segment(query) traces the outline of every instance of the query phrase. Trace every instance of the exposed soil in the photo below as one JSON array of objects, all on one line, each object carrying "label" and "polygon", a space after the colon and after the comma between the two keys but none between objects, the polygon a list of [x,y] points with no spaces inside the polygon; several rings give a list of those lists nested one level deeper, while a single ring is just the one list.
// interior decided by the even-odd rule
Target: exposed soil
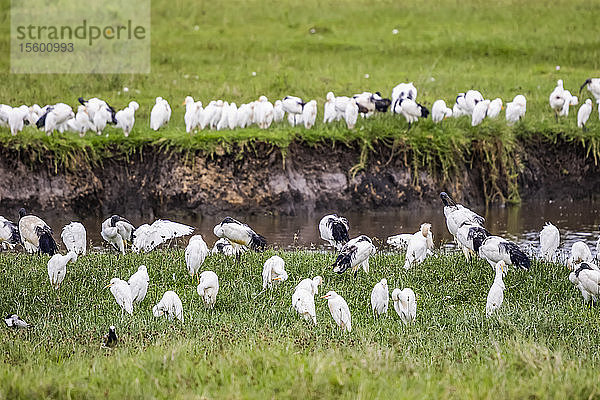
[{"label": "exposed soil", "polygon": [[[360,145],[352,146],[328,143],[314,146],[303,143],[291,143],[284,156],[278,147],[263,143],[256,143],[252,147],[238,148],[228,154],[221,152],[211,155],[199,153],[192,156],[175,153],[164,153],[148,147],[135,156],[117,155],[104,160],[101,165],[80,164],[75,170],[60,170],[56,174],[49,159],[31,163],[22,161],[16,152],[0,149],[0,207],[4,209],[22,207],[47,210],[65,210],[79,214],[105,215],[119,213],[152,217],[177,210],[184,214],[213,214],[225,211],[243,211],[247,213],[271,213],[292,214],[302,211],[357,210],[384,207],[412,207],[438,198],[439,192],[445,189],[460,200],[472,205],[485,203],[481,173],[487,169],[477,157],[459,169],[459,175],[445,181],[438,172],[424,168],[416,171],[407,166],[413,165],[401,153],[390,160],[391,148],[375,144],[364,169],[352,177],[349,171],[359,162],[361,151]],[[521,145],[522,170],[518,180],[522,199],[578,199],[592,196],[600,190],[600,169],[580,145],[565,143],[550,144],[533,140]]]}]

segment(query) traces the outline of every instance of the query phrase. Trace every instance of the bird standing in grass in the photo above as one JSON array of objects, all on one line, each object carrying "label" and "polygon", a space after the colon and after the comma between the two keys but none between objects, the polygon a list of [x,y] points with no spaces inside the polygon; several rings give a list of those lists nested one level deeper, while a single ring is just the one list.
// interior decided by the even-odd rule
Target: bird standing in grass
[{"label": "bird standing in grass", "polygon": [[522,95],[516,95],[512,102],[507,103],[505,117],[508,124],[512,125],[517,122],[525,115],[526,111],[526,98]]},{"label": "bird standing in grass", "polygon": [[198,295],[202,298],[205,304],[209,308],[213,308],[216,302],[216,298],[218,294],[219,290],[219,282],[217,274],[212,271],[203,271],[200,275],[199,283],[197,287],[197,291]]},{"label": "bird standing in grass", "polygon": [[346,105],[344,111],[344,119],[346,123],[348,129],[352,130],[355,126],[358,118],[359,110],[358,105],[354,99],[350,99]]},{"label": "bird standing in grass", "polygon": [[326,101],[324,104],[324,116],[323,123],[329,123],[333,122],[337,120],[337,113],[335,109],[335,96],[332,92],[328,92],[326,96]]},{"label": "bird standing in grass", "polygon": [[305,290],[309,292],[314,296],[314,295],[318,294],[318,286],[322,285],[323,281],[322,277],[318,275],[311,279],[307,278],[304,279],[296,286],[295,291],[300,290],[300,289]]},{"label": "bird standing in grass", "polygon": [[392,291],[392,298],[394,306],[395,311],[399,316],[401,320],[405,325],[413,323],[416,319],[416,313],[417,307],[416,300],[416,296],[413,290],[408,288],[401,290],[397,288]]},{"label": "bird standing in grass", "polygon": [[291,126],[295,126],[301,123],[302,119],[301,117],[305,103],[301,98],[294,96],[287,96],[282,99],[282,110],[288,114],[288,121]]},{"label": "bird standing in grass", "polygon": [[118,338],[116,334],[116,327],[111,325],[107,334],[104,335],[102,347],[107,348],[113,348],[117,345],[118,341]]},{"label": "bird standing in grass", "polygon": [[33,215],[27,215],[26,209],[22,208],[19,211],[20,218],[19,223],[19,233],[23,244],[26,250],[30,253],[38,252],[44,254],[53,255],[58,251],[58,247],[52,235],[53,231],[41,218]]},{"label": "bird standing in grass", "polygon": [[593,105],[591,100],[587,99],[583,105],[579,108],[577,115],[577,125],[578,127],[583,129],[584,133],[587,129],[586,124],[590,116],[593,109]]},{"label": "bird standing in grass", "polygon": [[387,313],[388,306],[389,302],[389,292],[387,282],[388,281],[384,278],[373,287],[371,294],[371,308],[375,318],[382,315]]},{"label": "bird standing in grass", "polygon": [[323,217],[319,223],[319,227],[320,237],[327,242],[337,250],[340,250],[350,239],[348,234],[349,226],[347,219],[343,217],[340,217],[335,214],[331,214]]},{"label": "bird standing in grass", "polygon": [[152,311],[154,316],[157,317],[165,316],[168,320],[172,320],[175,318],[179,319],[183,324],[184,320],[182,303],[178,295],[173,291],[166,291],[163,296],[159,303],[154,306]]},{"label": "bird standing in grass", "polygon": [[161,97],[157,97],[154,105],[151,111],[150,120],[150,128],[155,131],[158,131],[161,127],[165,126],[169,122],[171,115],[171,109],[167,101]]},{"label": "bird standing in grass", "polygon": [[540,257],[549,262],[553,261],[560,243],[560,233],[557,227],[550,223],[546,223],[544,227],[540,233],[540,251],[539,253]]},{"label": "bird standing in grass", "polygon": [[185,259],[188,271],[193,278],[198,272],[201,266],[206,258],[210,253],[207,245],[203,239],[201,235],[195,235],[190,238],[189,243],[185,250]]},{"label": "bird standing in grass", "polygon": [[67,251],[72,251],[79,255],[86,255],[86,241],[87,236],[85,228],[81,223],[77,222],[72,222],[63,228],[61,235],[62,240],[66,247]]},{"label": "bird standing in grass", "polygon": [[501,260],[495,265],[495,276],[494,281],[490,289],[487,297],[486,306],[486,316],[488,317],[492,315],[497,309],[501,307],[504,297],[503,293],[505,289],[505,286],[503,280],[505,262]]},{"label": "bird standing in grass", "polygon": [[310,129],[314,126],[318,112],[317,108],[317,104],[316,100],[311,100],[306,103],[303,109],[302,114],[302,120],[306,129]]},{"label": "bird standing in grass", "polygon": [[483,100],[476,103],[472,113],[472,118],[471,125],[474,127],[480,125],[483,121],[487,115],[488,108],[491,102],[490,100]]},{"label": "bird standing in grass", "polygon": [[274,288],[276,284],[280,283],[288,279],[288,274],[285,270],[285,261],[280,257],[275,255],[266,260],[264,264],[262,275],[263,289]]},{"label": "bird standing in grass", "polygon": [[47,264],[48,273],[49,279],[51,284],[54,289],[58,289],[65,278],[66,274],[66,266],[68,262],[76,262],[77,258],[77,254],[73,251],[69,251],[66,255],[62,255],[58,253],[53,255],[49,260]]},{"label": "bird standing in grass", "polygon": [[598,103],[600,104],[600,78],[589,78],[580,86],[579,96],[581,96],[581,91],[582,91],[585,86],[589,92],[590,91]]},{"label": "bird standing in grass", "polygon": [[127,242],[132,240],[132,235],[135,228],[129,221],[124,218],[117,215],[114,215],[102,222],[101,234],[102,238],[123,254],[125,254],[125,245]]},{"label": "bird standing in grass", "polygon": [[479,255],[488,261],[493,268],[495,268],[498,262],[502,260],[506,265],[515,265],[527,271],[532,263],[526,254],[522,252],[516,244],[498,236],[488,236],[483,242],[479,249]]},{"label": "bird standing in grass", "polygon": [[135,273],[129,278],[128,283],[130,290],[133,304],[137,304],[143,301],[147,293],[148,288],[149,284],[149,276],[147,272],[147,267],[144,265],[140,265]]},{"label": "bird standing in grass", "polygon": [[453,113],[452,109],[448,108],[444,100],[438,100],[433,103],[431,111],[432,119],[434,123],[438,123],[443,121],[445,119],[451,117]]},{"label": "bird standing in grass", "polygon": [[314,297],[318,292],[318,286],[322,284],[323,280],[321,276],[316,276],[312,279],[306,278],[301,281],[296,287],[292,297],[292,307],[307,321],[312,321],[315,325],[317,324]]},{"label": "bird standing in grass", "polygon": [[139,105],[136,101],[131,101],[126,108],[117,112],[115,115],[116,123],[116,128],[122,129],[125,137],[128,137],[135,123],[135,112],[139,109]]},{"label": "bird standing in grass", "polygon": [[334,291],[330,291],[320,298],[327,299],[328,303],[328,307],[333,318],[337,325],[344,331],[351,332],[351,316],[349,308],[347,303],[343,297],[339,295]]},{"label": "bird standing in grass", "polygon": [[[404,268],[409,269],[412,265],[422,263],[426,258],[429,247],[431,224],[425,222],[421,227],[420,231],[414,234],[408,244],[405,260]],[[433,244],[431,238],[431,246]]]},{"label": "bird standing in grass", "polygon": [[585,262],[586,263],[591,263],[593,259],[591,251],[589,247],[584,241],[578,241],[573,243],[571,249],[570,256],[568,260],[567,265],[570,270],[574,270],[575,265]]},{"label": "bird standing in grass", "polygon": [[495,98],[497,99],[492,100],[489,105],[487,111],[487,117],[490,118],[497,118],[503,108],[503,104],[501,99],[499,98]]},{"label": "bird standing in grass", "polygon": [[469,221],[465,221],[458,230],[456,234],[456,239],[459,245],[462,249],[467,262],[469,262],[473,253],[478,254],[481,246],[487,237],[492,236],[489,232],[478,224]]},{"label": "bird standing in grass", "polygon": [[111,279],[110,283],[105,286],[105,288],[109,288],[117,303],[121,307],[122,311],[124,311],[131,315],[133,314],[133,301],[129,284],[125,281],[115,277]]},{"label": "bird standing in grass", "polygon": [[16,244],[21,243],[21,239],[18,226],[9,220],[1,216],[0,217],[0,250],[7,248],[13,249]]},{"label": "bird standing in grass", "polygon": [[590,264],[585,262],[578,265],[576,269],[569,274],[569,279],[580,291],[586,304],[591,299],[593,303],[596,303],[600,290],[600,272],[597,267],[593,268]]},{"label": "bird standing in grass", "polygon": [[255,251],[264,251],[267,244],[266,239],[262,236],[258,234],[247,225],[240,222],[230,217],[225,217],[223,221],[214,227],[213,232],[218,238],[227,238],[237,252],[240,246],[246,246]]},{"label": "bird standing in grass", "polygon": [[341,274],[350,268],[356,277],[358,269],[362,267],[365,273],[369,273],[369,257],[376,253],[376,249],[370,238],[365,235],[361,235],[347,242],[342,248],[333,265],[333,271]]}]

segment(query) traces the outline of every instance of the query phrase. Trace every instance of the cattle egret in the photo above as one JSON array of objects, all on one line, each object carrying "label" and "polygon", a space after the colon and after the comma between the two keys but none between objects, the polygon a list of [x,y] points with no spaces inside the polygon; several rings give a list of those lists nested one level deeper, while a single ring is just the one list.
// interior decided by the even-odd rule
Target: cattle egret
[{"label": "cattle egret", "polygon": [[506,110],[506,119],[507,123],[511,125],[517,122],[525,115],[526,111],[526,98],[522,95],[516,95],[512,102],[507,103]]},{"label": "cattle egret", "polygon": [[556,253],[560,243],[560,234],[558,228],[551,223],[546,223],[541,232],[540,233],[540,249],[539,253],[540,257],[549,262],[554,261]]},{"label": "cattle egret", "polygon": [[425,259],[427,255],[429,235],[431,227],[431,224],[427,223],[422,224],[419,232],[415,233],[409,242],[406,254],[404,268],[409,269],[412,265],[422,263]]},{"label": "cattle egret", "polygon": [[109,288],[117,303],[121,307],[122,311],[124,311],[131,315],[133,314],[133,301],[129,284],[125,281],[118,278],[112,278],[109,284],[106,285],[105,288]]},{"label": "cattle egret", "polygon": [[240,222],[230,217],[226,217],[222,222],[214,227],[213,232],[217,237],[223,238],[227,238],[237,251],[237,246],[246,246],[256,251],[263,251],[267,244],[266,239],[262,236],[258,234],[247,225]]},{"label": "cattle egret", "polygon": [[198,295],[202,298],[205,304],[209,308],[213,308],[216,302],[216,298],[219,290],[219,283],[217,274],[212,271],[205,271],[200,274],[199,283],[197,287],[197,291]]},{"label": "cattle egret", "polygon": [[327,294],[321,297],[323,299],[327,299],[330,312],[334,320],[339,327],[344,331],[351,332],[351,316],[350,311],[348,305],[342,296],[338,295],[335,291],[329,291]]},{"label": "cattle egret", "polygon": [[288,275],[285,269],[285,261],[281,257],[277,256],[273,256],[265,261],[262,273],[263,289],[270,288],[274,288],[276,284],[280,283],[288,279]]},{"label": "cattle egret", "polygon": [[445,119],[451,117],[453,113],[452,109],[448,108],[444,100],[438,100],[433,103],[431,111],[432,118],[433,122],[437,123],[441,122]]},{"label": "cattle egret", "polygon": [[401,290],[397,288],[392,291],[392,298],[395,310],[405,325],[413,323],[416,319],[416,311],[417,307],[416,300],[416,296],[413,290],[408,288]]},{"label": "cattle egret", "polygon": [[570,270],[574,270],[574,266],[583,262],[587,263],[591,263],[593,259],[592,254],[590,249],[586,243],[582,241],[578,241],[572,244],[570,256],[568,260],[567,265]]},{"label": "cattle egret", "polygon": [[346,123],[348,129],[354,129],[358,118],[359,109],[358,105],[354,99],[350,99],[346,105],[344,111],[344,119]]},{"label": "cattle egret", "polygon": [[72,251],[79,255],[86,255],[86,238],[87,236],[85,228],[81,223],[77,222],[72,222],[63,228],[61,235],[62,240],[66,247],[67,251]]},{"label": "cattle egret", "polygon": [[178,295],[173,291],[166,291],[161,300],[153,307],[152,311],[154,316],[157,317],[165,316],[168,320],[172,320],[175,318],[179,319],[183,324],[184,320],[182,303]]},{"label": "cattle egret", "polygon": [[376,317],[387,313],[388,306],[389,302],[389,293],[388,289],[387,280],[384,278],[379,282],[375,285],[371,293],[371,308],[374,315]]},{"label": "cattle egret", "polygon": [[501,99],[499,98],[495,98],[497,99],[492,100],[489,105],[487,111],[487,117],[490,118],[497,118],[503,108],[503,104]]},{"label": "cattle egret", "polygon": [[55,289],[58,289],[65,278],[66,274],[66,264],[69,262],[75,262],[77,259],[77,255],[74,251],[69,251],[66,255],[62,255],[58,253],[53,255],[48,261],[47,266],[48,274],[51,286]]},{"label": "cattle egret", "polygon": [[350,268],[356,277],[358,269],[362,266],[363,270],[367,273],[369,272],[369,257],[376,253],[376,249],[370,238],[364,235],[362,235],[349,241],[341,248],[340,253],[337,257],[335,262],[333,265],[333,271],[341,274]]},{"label": "cattle egret", "polygon": [[302,120],[306,129],[311,129],[314,125],[316,120],[317,114],[317,103],[315,100],[311,100],[306,103],[303,109],[302,114]]},{"label": "cattle egret", "polygon": [[171,108],[167,101],[161,97],[156,97],[155,104],[151,110],[150,121],[150,128],[155,131],[158,131],[161,127],[165,126],[169,122],[171,115]]},{"label": "cattle egret", "polygon": [[579,108],[577,116],[577,126],[585,131],[587,131],[587,127],[585,125],[587,122],[590,116],[593,109],[592,101],[588,98],[583,105]]},{"label": "cattle egret", "polygon": [[300,290],[300,289],[305,290],[309,292],[314,296],[314,295],[318,294],[318,286],[320,286],[323,282],[323,278],[320,276],[315,276],[314,278],[310,279],[308,278],[304,279],[296,286],[295,291]]},{"label": "cattle egret", "polygon": [[130,290],[133,304],[136,304],[142,302],[146,296],[149,284],[149,277],[147,271],[147,267],[144,265],[140,265],[135,273],[129,278],[128,283]]},{"label": "cattle egret", "polygon": [[500,308],[503,302],[505,286],[503,280],[505,262],[501,260],[495,265],[495,276],[494,281],[490,289],[487,297],[486,306],[486,316],[488,317],[492,315],[498,308]]},{"label": "cattle egret", "polygon": [[487,115],[487,111],[489,106],[491,102],[490,100],[483,100],[476,103],[472,113],[472,120],[471,124],[473,127],[481,124]]},{"label": "cattle egret", "polygon": [[335,97],[333,93],[334,92],[328,92],[326,97],[326,101],[324,104],[324,116],[323,123],[329,123],[334,121],[337,120],[337,113],[335,109]]},{"label": "cattle egret", "polygon": [[131,101],[126,108],[117,112],[115,116],[116,121],[116,128],[122,129],[125,137],[128,137],[135,123],[135,112],[139,109],[139,105],[136,101]]},{"label": "cattle egret", "polygon": [[297,287],[292,296],[292,307],[307,321],[311,321],[316,325],[317,323],[315,306],[314,299],[314,294],[309,291],[302,288]]},{"label": "cattle egret", "polygon": [[185,259],[187,267],[189,273],[193,278],[197,274],[201,266],[206,258],[210,253],[207,245],[203,239],[201,235],[195,235],[190,238],[189,243],[185,250]]},{"label": "cattle egret", "polygon": [[319,227],[320,237],[327,242],[337,250],[339,251],[350,239],[348,234],[349,226],[347,219],[343,217],[338,217],[335,213],[330,215],[327,215],[322,218],[319,223]]},{"label": "cattle egret", "polygon": [[53,255],[58,251],[58,247],[52,235],[53,231],[41,218],[31,215],[27,215],[26,210],[22,207],[19,211],[20,218],[19,223],[19,233],[23,244],[26,250],[30,253],[40,252],[44,254]]}]

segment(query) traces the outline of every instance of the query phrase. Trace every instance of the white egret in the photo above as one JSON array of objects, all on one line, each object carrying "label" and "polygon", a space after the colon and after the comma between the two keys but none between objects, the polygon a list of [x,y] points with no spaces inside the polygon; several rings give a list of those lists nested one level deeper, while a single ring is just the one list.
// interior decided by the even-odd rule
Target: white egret
[{"label": "white egret", "polygon": [[302,120],[306,129],[311,129],[314,125],[316,120],[317,114],[317,102],[314,100],[310,100],[304,105],[302,113]]},{"label": "white egret", "polygon": [[388,281],[384,278],[373,287],[371,294],[371,308],[374,315],[376,317],[387,313],[388,306],[389,302],[389,292],[387,282]]},{"label": "white egret", "polygon": [[117,303],[121,307],[122,311],[124,311],[131,315],[133,314],[133,301],[129,284],[125,281],[115,277],[111,279],[110,283],[105,286],[105,288],[109,288]]},{"label": "white egret", "polygon": [[179,319],[183,324],[184,320],[182,303],[178,295],[173,291],[166,291],[163,296],[161,300],[153,307],[152,311],[154,316],[157,317],[165,316],[168,320],[172,320],[175,318]]},{"label": "white egret", "polygon": [[476,103],[472,113],[472,117],[471,126],[475,127],[481,124],[487,115],[487,111],[489,106],[491,102],[490,100],[483,100]]},{"label": "white egret", "polygon": [[58,247],[52,235],[53,231],[41,218],[31,215],[27,215],[26,209],[22,208],[19,211],[20,218],[19,223],[19,233],[23,244],[26,250],[30,253],[40,252],[44,254],[53,255],[58,251]]},{"label": "white egret", "polygon": [[328,92],[326,96],[326,101],[324,104],[324,114],[323,123],[329,123],[333,122],[337,120],[337,113],[335,109],[335,96],[332,92]]},{"label": "white egret", "polygon": [[328,303],[328,307],[333,318],[336,323],[341,329],[351,333],[351,316],[349,308],[347,303],[342,296],[338,295],[335,291],[330,291],[320,298],[327,299]]},{"label": "white egret", "polygon": [[149,276],[147,272],[147,267],[144,265],[140,265],[135,273],[131,275],[128,281],[128,286],[129,284],[133,304],[141,303],[146,296],[149,284]]},{"label": "white egret", "polygon": [[568,260],[567,265],[570,270],[574,270],[576,264],[584,263],[590,263],[593,259],[592,254],[590,249],[586,243],[582,241],[578,241],[573,243],[571,249],[570,256]]},{"label": "white egret", "polygon": [[333,265],[333,271],[340,274],[344,273],[347,269],[351,268],[355,276],[360,266],[367,274],[369,271],[369,257],[376,253],[376,249],[370,238],[364,235],[361,235],[347,242],[342,248]]},{"label": "white egret", "polygon": [[263,251],[267,244],[266,239],[262,236],[258,234],[247,225],[240,222],[230,217],[225,217],[223,221],[214,227],[213,232],[217,237],[223,238],[227,238],[237,251],[237,246],[246,246],[256,251]]},{"label": "white egret", "polygon": [[159,219],[155,221],[150,225],[144,224],[138,227],[133,233],[133,239],[132,252],[138,252],[142,251],[147,252],[152,250],[156,247],[168,241],[178,237],[190,235],[194,231],[193,227],[172,221]]},{"label": "white egret", "polygon": [[115,115],[116,123],[116,128],[122,129],[125,137],[128,137],[135,123],[135,112],[139,109],[139,105],[136,101],[131,101],[126,108],[117,112]]},{"label": "white egret", "polygon": [[492,315],[503,303],[505,286],[503,280],[505,262],[501,260],[496,263],[495,269],[495,277],[492,285],[490,289],[487,297],[486,306],[486,316],[488,317]]},{"label": "white egret", "polygon": [[522,95],[516,95],[512,102],[507,103],[506,108],[506,120],[509,125],[511,125],[517,122],[525,115],[526,111],[526,98]]},{"label": "white egret", "polygon": [[431,224],[425,223],[421,225],[420,231],[415,233],[409,242],[406,253],[404,268],[409,269],[412,265],[422,263],[426,258],[429,248],[433,245],[432,238],[430,240]]},{"label": "white egret", "polygon": [[29,107],[25,105],[21,105],[23,106],[11,108],[8,114],[8,124],[12,135],[14,136],[22,130],[29,115]]},{"label": "white egret", "polygon": [[549,262],[553,261],[560,243],[560,233],[557,227],[550,223],[546,223],[541,232],[540,233],[540,249],[539,253],[540,257]]},{"label": "white egret", "polygon": [[155,104],[151,110],[150,121],[150,128],[155,131],[158,131],[161,127],[165,126],[169,122],[171,115],[171,108],[167,101],[161,97],[156,97]]},{"label": "white egret", "polygon": [[297,287],[292,296],[292,305],[295,310],[307,321],[312,321],[315,325],[317,324],[315,304],[314,301],[314,294],[311,292],[302,288]]},{"label": "white egret", "polygon": [[453,113],[453,110],[447,107],[444,100],[438,100],[433,103],[431,111],[432,119],[434,123],[438,123],[442,121],[447,118],[452,117]]},{"label": "white egret", "polygon": [[503,108],[503,104],[502,99],[498,98],[495,98],[495,99],[491,101],[488,107],[487,112],[487,117],[490,118],[497,118]]},{"label": "white egret", "polygon": [[61,235],[62,240],[66,247],[67,251],[72,251],[79,255],[86,255],[86,238],[87,236],[85,228],[81,223],[77,222],[72,222],[63,228]]},{"label": "white egret", "polygon": [[305,290],[309,292],[314,296],[314,295],[318,294],[318,286],[319,286],[323,283],[323,279],[322,277],[317,275],[313,279],[307,278],[304,279],[296,286],[295,291],[300,290]]},{"label": "white egret", "polygon": [[191,96],[186,96],[184,103],[186,110],[184,116],[184,120],[186,128],[186,133],[191,133],[195,128],[199,124],[197,119],[198,115],[198,105]]},{"label": "white egret", "polygon": [[484,98],[480,92],[476,90],[468,90],[464,96],[464,102],[465,112],[469,115],[473,115],[476,105],[480,102],[484,101]]},{"label": "white egret", "polygon": [[58,253],[53,255],[48,261],[47,266],[48,274],[51,286],[55,289],[58,289],[65,278],[67,270],[66,269],[66,264],[69,262],[76,262],[77,258],[77,254],[73,251],[69,251],[66,255],[62,255]]},{"label": "white egret", "polygon": [[198,272],[201,266],[206,258],[210,253],[207,245],[203,239],[201,235],[195,235],[190,238],[189,243],[185,250],[185,259],[187,268],[189,273],[193,278]]},{"label": "white egret", "polygon": [[285,261],[279,256],[275,255],[266,260],[264,264],[262,275],[263,289],[270,288],[274,288],[276,284],[280,283],[288,279],[288,274],[285,270]]},{"label": "white egret", "polygon": [[583,105],[579,108],[577,115],[577,126],[585,131],[587,131],[587,127],[585,125],[587,122],[590,116],[593,109],[593,107],[591,99],[587,99]]},{"label": "white egret", "polygon": [[344,111],[344,119],[346,123],[348,129],[354,129],[358,118],[359,109],[358,105],[354,99],[350,99],[346,105]]},{"label": "white egret", "polygon": [[319,223],[319,227],[320,237],[327,242],[337,250],[341,249],[343,245],[347,243],[350,239],[348,234],[349,226],[347,219],[343,217],[340,217],[335,214],[331,214],[323,217]]},{"label": "white egret", "polygon": [[273,111],[273,122],[282,122],[284,118],[285,114],[285,111],[283,110],[282,101],[280,100],[276,100]]},{"label": "white egret", "polygon": [[416,319],[416,311],[417,309],[416,296],[413,290],[408,288],[401,290],[397,288],[392,291],[392,297],[394,308],[401,320],[405,325],[413,323]]},{"label": "white egret", "polygon": [[213,308],[216,302],[216,298],[219,290],[219,282],[217,274],[212,271],[203,271],[200,275],[199,283],[197,287],[197,291],[198,295],[202,298],[205,304],[209,308]]}]

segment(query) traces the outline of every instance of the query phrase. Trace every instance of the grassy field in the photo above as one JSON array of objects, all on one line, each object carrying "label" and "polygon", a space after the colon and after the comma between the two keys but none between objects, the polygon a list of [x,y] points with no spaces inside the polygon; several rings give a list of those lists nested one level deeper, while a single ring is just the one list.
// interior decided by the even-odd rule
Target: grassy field
[{"label": "grassy field", "polygon": [[[192,139],[185,137],[181,101],[188,94],[205,102],[221,98],[238,104],[254,100],[263,93],[272,100],[291,94],[323,102],[327,91],[348,95],[367,90],[390,95],[392,87],[401,82],[414,81],[419,90],[419,101],[430,106],[438,97],[452,103],[457,93],[476,87],[488,98],[500,97],[509,102],[518,93],[528,98],[526,123],[516,131],[537,132],[575,132],[574,116],[556,125],[546,101],[558,78],[563,78],[566,87],[575,93],[582,82],[600,69],[600,39],[592,35],[600,5],[584,1],[558,1],[551,4],[537,0],[521,3],[505,0],[492,3],[477,0],[436,2],[356,1],[345,0],[329,3],[313,0],[301,2],[285,1],[202,1],[177,0],[152,2],[152,73],[137,75],[8,75],[10,59],[6,57],[0,60],[3,82],[0,88],[0,101],[8,104],[65,102],[75,105],[78,97],[99,96],[120,109],[133,99],[139,102],[138,125],[130,142],[164,139],[185,147],[201,146],[205,141],[259,139],[285,143],[295,136],[311,140],[327,138],[344,139],[376,135],[388,137],[406,129],[406,123],[391,120],[371,125],[371,120],[359,125],[359,132],[349,133],[344,129],[318,126],[310,132],[286,127],[265,133],[250,129],[237,132],[203,133]],[[483,129],[470,129],[465,121],[450,121],[443,130],[427,122],[409,136],[440,136],[444,146],[450,140],[442,138],[447,131],[467,142],[481,131],[504,131],[504,123],[485,123]],[[155,134],[147,129],[149,112],[157,95],[168,99],[175,111],[169,130]],[[0,49],[9,53],[9,1],[3,1]],[[106,140],[87,139],[86,144],[106,143]],[[593,117],[591,127],[597,133],[598,121]],[[109,140],[122,142],[121,134]],[[419,147],[418,138],[409,142]],[[22,141],[31,140],[27,133]]]},{"label": "grassy field", "polygon": [[[439,254],[407,272],[403,268],[403,254],[378,254],[372,261],[370,274],[337,276],[330,269],[334,254],[300,251],[276,253],[285,259],[290,278],[274,291],[262,292],[261,279],[262,263],[274,253],[246,254],[239,263],[221,256],[211,256],[202,267],[218,273],[221,287],[214,311],[205,309],[186,270],[182,250],[166,250],[143,255],[90,254],[69,265],[66,279],[59,291],[51,289],[46,272],[46,258],[13,253],[0,255],[0,312],[15,312],[36,326],[24,331],[0,330],[0,398],[273,398],[543,398],[599,398],[596,370],[600,366],[598,310],[582,304],[581,297],[568,281],[565,266],[534,262],[530,272],[510,271],[506,278],[505,302],[498,315],[488,319],[484,314],[486,294],[493,279],[491,268],[481,260],[469,266],[458,253]],[[303,278],[318,274],[325,278],[319,293],[334,289],[348,301],[352,314],[353,332],[343,335],[333,323],[324,300],[317,299],[317,326],[308,325],[290,308],[293,288]],[[370,291],[375,283],[386,276],[390,288],[412,287],[418,295],[417,323],[405,328],[391,307],[387,317],[375,321],[369,311]],[[148,266],[150,286],[146,299],[135,309],[133,317],[123,317],[108,289],[101,289],[114,276],[127,279],[142,263]],[[185,324],[152,317],[151,308],[166,290],[175,290],[184,302]],[[100,349],[101,337],[113,323],[121,339],[115,350]]]}]

